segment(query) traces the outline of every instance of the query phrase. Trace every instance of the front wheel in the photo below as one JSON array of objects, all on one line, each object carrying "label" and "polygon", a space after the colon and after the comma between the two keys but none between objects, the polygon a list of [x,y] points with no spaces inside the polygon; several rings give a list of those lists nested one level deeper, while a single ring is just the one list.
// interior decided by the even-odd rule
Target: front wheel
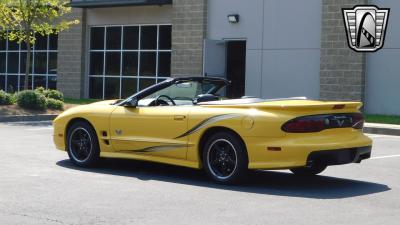
[{"label": "front wheel", "polygon": [[203,149],[202,155],[203,163],[204,168],[210,178],[219,183],[226,184],[234,183],[240,180],[244,176],[247,171],[248,163],[247,152],[244,145],[237,136],[227,132],[220,132],[211,136],[205,143]]},{"label": "front wheel", "polygon": [[290,171],[296,175],[303,176],[314,176],[324,171],[327,167],[326,165],[320,164],[315,164],[315,165],[304,167],[302,167],[290,169]]},{"label": "front wheel", "polygon": [[88,166],[93,166],[98,161],[100,154],[100,150],[98,141],[97,136],[95,131],[89,123],[83,122],[77,122],[72,125],[68,130],[67,135],[67,151],[70,159],[75,165],[87,167]]}]

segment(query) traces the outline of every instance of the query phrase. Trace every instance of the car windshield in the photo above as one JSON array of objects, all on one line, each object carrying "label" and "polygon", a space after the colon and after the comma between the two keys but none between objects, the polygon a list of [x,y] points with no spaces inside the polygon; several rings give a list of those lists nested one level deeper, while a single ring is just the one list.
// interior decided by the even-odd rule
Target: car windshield
[{"label": "car windshield", "polygon": [[[176,105],[191,105],[195,99],[199,96],[206,94],[213,94],[220,89],[221,85],[220,84],[207,81],[182,81],[173,83],[165,88],[155,92],[139,100],[138,105],[140,106],[163,105],[171,105],[171,98]],[[154,100],[158,99],[158,105]]]}]

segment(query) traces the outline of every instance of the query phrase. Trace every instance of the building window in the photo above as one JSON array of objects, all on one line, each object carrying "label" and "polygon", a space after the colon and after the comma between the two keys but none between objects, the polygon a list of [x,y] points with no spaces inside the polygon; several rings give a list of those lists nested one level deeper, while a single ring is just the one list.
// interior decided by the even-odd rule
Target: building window
[{"label": "building window", "polygon": [[[57,35],[44,36],[38,35],[36,37],[36,43],[33,47],[31,58],[31,63],[29,81],[28,87],[31,89],[33,88],[42,87],[50,89],[56,89],[57,83],[57,42],[58,38]],[[24,43],[19,44],[14,41],[0,40],[0,90],[4,90],[11,93],[22,90],[25,82],[25,74],[26,66],[25,68],[27,49]]]},{"label": "building window", "polygon": [[90,31],[89,72],[89,98],[104,99],[125,98],[141,90],[166,79],[171,76],[171,25],[137,25],[135,26],[101,26],[91,27]]}]

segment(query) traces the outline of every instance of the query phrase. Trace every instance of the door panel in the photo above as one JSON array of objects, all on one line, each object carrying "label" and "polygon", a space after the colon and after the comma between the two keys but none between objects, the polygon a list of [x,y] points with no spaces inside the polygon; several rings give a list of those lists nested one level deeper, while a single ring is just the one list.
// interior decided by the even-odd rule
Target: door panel
[{"label": "door panel", "polygon": [[204,68],[203,68],[205,77],[206,76],[210,76],[217,77],[226,78],[226,42],[222,40],[214,40],[206,39],[204,42]]},{"label": "door panel", "polygon": [[174,139],[187,131],[187,118],[190,107],[182,106],[165,106],[143,107],[132,108],[120,106],[112,113],[110,123],[110,129],[111,143],[115,151],[125,153],[155,156],[160,156],[170,158],[177,158],[182,159],[186,158],[187,144],[187,137]]}]

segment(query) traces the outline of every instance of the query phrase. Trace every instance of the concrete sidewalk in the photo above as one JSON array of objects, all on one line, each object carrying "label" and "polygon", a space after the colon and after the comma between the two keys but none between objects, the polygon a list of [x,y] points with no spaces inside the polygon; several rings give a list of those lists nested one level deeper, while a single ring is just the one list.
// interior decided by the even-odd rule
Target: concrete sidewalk
[{"label": "concrete sidewalk", "polygon": [[400,125],[387,124],[373,123],[366,123],[365,122],[363,131],[366,133],[376,134],[393,135],[400,136]]},{"label": "concrete sidewalk", "polygon": [[16,115],[0,116],[0,122],[24,122],[41,121],[51,121],[55,119],[58,115],[52,114],[41,114],[37,115]]}]

